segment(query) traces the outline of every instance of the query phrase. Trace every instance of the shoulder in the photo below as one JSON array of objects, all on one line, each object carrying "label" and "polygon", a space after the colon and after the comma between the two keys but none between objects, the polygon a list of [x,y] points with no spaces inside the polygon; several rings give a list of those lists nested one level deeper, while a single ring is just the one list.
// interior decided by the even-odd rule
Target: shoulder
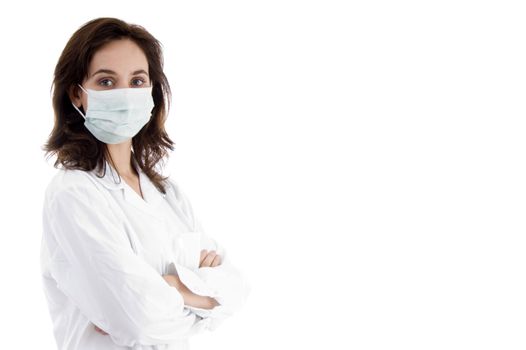
[{"label": "shoulder", "polygon": [[50,203],[54,201],[59,197],[72,196],[90,198],[94,199],[101,196],[100,191],[100,187],[93,178],[93,174],[87,171],[72,169],[58,169],[57,173],[52,177],[45,190],[45,202]]},{"label": "shoulder", "polygon": [[185,214],[191,218],[193,217],[193,209],[189,198],[178,181],[169,176],[167,180],[166,193],[166,197],[169,202],[174,202]]},{"label": "shoulder", "polygon": [[186,205],[190,203],[187,196],[179,182],[174,179],[173,177],[169,176],[166,181],[166,194],[173,199],[179,203]]},{"label": "shoulder", "polygon": [[179,199],[182,195],[179,184],[178,183],[172,176],[170,176],[166,179],[165,184],[166,195],[173,197],[175,199]]}]

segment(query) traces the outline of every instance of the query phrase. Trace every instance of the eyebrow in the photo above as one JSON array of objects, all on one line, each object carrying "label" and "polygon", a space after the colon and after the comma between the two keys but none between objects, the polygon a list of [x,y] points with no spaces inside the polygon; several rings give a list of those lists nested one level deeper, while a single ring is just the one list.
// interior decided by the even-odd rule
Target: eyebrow
[{"label": "eyebrow", "polygon": [[[95,76],[96,74],[103,73],[115,75],[117,75],[117,73],[115,71],[107,69],[99,69],[94,73],[90,76]],[[147,76],[149,76],[147,72],[145,70],[141,69],[135,71],[130,75],[144,74]]]}]

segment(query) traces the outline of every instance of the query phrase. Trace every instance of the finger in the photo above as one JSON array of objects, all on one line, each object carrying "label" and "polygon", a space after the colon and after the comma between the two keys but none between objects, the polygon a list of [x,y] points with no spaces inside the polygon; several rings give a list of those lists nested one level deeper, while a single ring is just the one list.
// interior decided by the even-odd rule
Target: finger
[{"label": "finger", "polygon": [[199,265],[201,268],[203,261],[207,255],[207,250],[203,249],[202,251],[201,249],[200,258]]},{"label": "finger", "polygon": [[221,257],[218,253],[213,260],[211,266],[213,267],[217,266],[221,264]]},{"label": "finger", "polygon": [[202,251],[201,249],[200,258],[201,263],[202,261],[206,256],[208,252],[207,250],[203,249]]},{"label": "finger", "polygon": [[210,251],[206,257],[205,258],[203,262],[203,266],[209,267],[214,259],[216,255],[215,251]]}]

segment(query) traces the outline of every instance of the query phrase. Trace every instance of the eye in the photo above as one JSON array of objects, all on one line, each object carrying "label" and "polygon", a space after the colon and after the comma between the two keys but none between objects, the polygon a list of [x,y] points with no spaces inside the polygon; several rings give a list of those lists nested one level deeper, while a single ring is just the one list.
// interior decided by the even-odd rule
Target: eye
[{"label": "eye", "polygon": [[137,86],[141,86],[146,83],[145,79],[141,78],[136,78],[132,80],[132,85]]},{"label": "eye", "polygon": [[98,82],[98,83],[100,86],[109,87],[113,86],[113,81],[109,79],[103,79]]}]

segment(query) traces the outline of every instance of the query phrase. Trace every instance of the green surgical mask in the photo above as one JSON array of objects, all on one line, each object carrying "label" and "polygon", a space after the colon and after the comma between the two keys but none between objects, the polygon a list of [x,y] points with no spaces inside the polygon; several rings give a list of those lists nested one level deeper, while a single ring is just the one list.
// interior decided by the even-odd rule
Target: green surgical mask
[{"label": "green surgical mask", "polygon": [[80,113],[85,120],[84,125],[98,140],[108,144],[115,144],[120,143],[135,136],[151,118],[151,112],[154,106],[152,94],[152,87],[140,88],[125,88],[106,90],[97,90],[87,89],[87,92],[79,83],[79,87],[88,95],[88,107],[85,115],[72,103],[74,108]]}]

